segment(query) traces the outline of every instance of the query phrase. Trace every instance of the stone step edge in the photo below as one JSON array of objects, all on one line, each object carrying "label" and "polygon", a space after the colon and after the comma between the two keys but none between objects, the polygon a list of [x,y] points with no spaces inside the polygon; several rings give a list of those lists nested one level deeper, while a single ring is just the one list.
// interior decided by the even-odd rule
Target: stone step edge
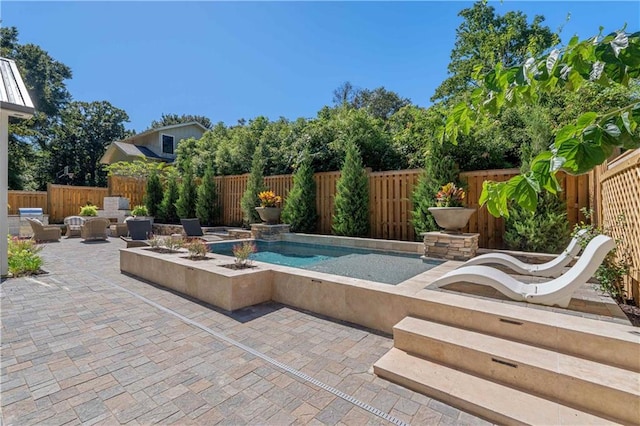
[{"label": "stone step edge", "polygon": [[[606,419],[496,383],[411,355],[397,348],[393,348],[374,364],[374,373],[380,377],[423,394],[459,409],[492,422],[505,425],[519,424],[595,425],[618,424]],[[519,407],[530,407],[531,410],[522,409]]]}]

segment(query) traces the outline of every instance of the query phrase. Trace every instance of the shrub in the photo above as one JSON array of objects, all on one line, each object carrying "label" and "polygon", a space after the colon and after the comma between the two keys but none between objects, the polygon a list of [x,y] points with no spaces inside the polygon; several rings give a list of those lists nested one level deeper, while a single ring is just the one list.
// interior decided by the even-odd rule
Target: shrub
[{"label": "shrub", "polygon": [[463,189],[457,187],[453,182],[449,182],[441,187],[441,189],[437,192],[436,197],[436,203],[437,207],[461,207],[464,199],[466,195]]},{"label": "shrub", "polygon": [[314,232],[316,229],[318,216],[316,205],[316,184],[309,154],[305,150],[302,160],[293,176],[293,186],[286,200],[282,215],[283,222],[290,224],[292,232]]},{"label": "shrub", "polygon": [[22,240],[16,237],[8,237],[8,271],[14,276],[30,275],[38,273],[42,265],[42,259],[38,254],[41,249],[33,240]]},{"label": "shrub", "polygon": [[219,221],[220,210],[218,200],[218,194],[214,178],[214,172],[213,168],[210,164],[205,171],[201,185],[197,188],[196,212],[196,216],[203,225],[213,225]]},{"label": "shrub", "polygon": [[98,211],[97,206],[91,205],[92,204],[88,204],[86,205],[81,207],[79,214],[81,216],[96,216],[98,215]]},{"label": "shrub", "polygon": [[532,212],[515,205],[510,210],[510,215],[505,221],[505,228],[504,241],[508,249],[532,252],[559,253],[566,247],[570,238],[570,229],[566,214],[566,205],[555,196],[545,192],[540,195],[536,210]]},{"label": "shrub", "polygon": [[209,250],[207,244],[203,241],[199,239],[193,239],[185,245],[189,253],[189,258],[200,258],[205,257]]},{"label": "shrub", "polygon": [[163,189],[159,174],[155,169],[150,175],[147,181],[146,186],[146,193],[144,199],[144,203],[148,211],[148,216],[158,216],[162,201],[163,197]]},{"label": "shrub", "polygon": [[179,218],[192,218],[196,217],[195,213],[195,209],[197,197],[197,187],[195,183],[192,168],[189,164],[186,164],[184,173],[182,177],[182,181],[180,186],[179,195],[176,205],[177,214]]},{"label": "shrub", "polygon": [[[628,275],[631,264],[631,260],[629,251],[620,246],[624,243],[620,240],[616,240],[616,248],[608,253],[605,259],[596,272],[595,276],[599,284],[599,290],[610,295],[614,299],[620,303],[626,302],[627,296],[624,287],[624,277]],[[573,235],[583,229],[588,231],[580,240],[583,249],[596,235],[610,235],[609,229],[605,228],[597,227],[590,223],[593,212],[583,208],[582,212],[589,223],[581,222],[574,226]],[[616,218],[616,226],[621,228],[628,232],[626,221],[623,216]]]},{"label": "shrub", "polygon": [[171,224],[180,222],[179,220],[176,208],[176,203],[179,197],[179,191],[176,173],[169,173],[167,177],[167,185],[160,208],[160,221]]},{"label": "shrub", "polygon": [[336,235],[353,236],[366,236],[369,231],[369,195],[368,180],[366,172],[363,166],[359,151],[354,142],[348,141],[346,149],[346,156],[341,171],[341,176],[337,183],[337,190],[335,198],[335,213],[333,217],[332,229]]},{"label": "shrub", "polygon": [[144,205],[137,205],[132,209],[131,214],[134,216],[150,216],[147,207]]},{"label": "shrub", "polygon": [[245,226],[249,226],[252,223],[260,222],[260,218],[255,208],[260,205],[258,194],[264,190],[264,180],[263,176],[264,162],[261,145],[255,151],[254,156],[252,161],[251,172],[249,176],[246,189],[241,199],[241,207],[243,214],[243,222]]},{"label": "shrub", "polygon": [[246,241],[240,244],[233,246],[232,251],[235,258],[235,264],[240,268],[248,267],[251,263],[250,255],[257,252],[257,248],[253,242]]}]

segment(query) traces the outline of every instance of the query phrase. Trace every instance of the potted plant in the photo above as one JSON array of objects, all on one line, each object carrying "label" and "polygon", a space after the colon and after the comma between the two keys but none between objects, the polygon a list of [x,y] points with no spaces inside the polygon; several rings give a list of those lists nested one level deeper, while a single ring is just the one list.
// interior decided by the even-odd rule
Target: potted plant
[{"label": "potted plant", "polygon": [[94,217],[98,215],[98,211],[97,206],[89,204],[86,205],[81,207],[79,214],[79,216],[88,217]]},{"label": "potted plant", "polygon": [[134,220],[150,220],[151,224],[153,224],[154,217],[149,215],[147,207],[144,205],[135,205],[131,212],[132,216],[133,214]]},{"label": "potted plant", "polygon": [[279,222],[281,211],[280,204],[282,200],[280,196],[275,195],[274,191],[263,191],[258,194],[261,206],[255,208],[263,222],[267,224],[278,224]]},{"label": "potted plant", "polygon": [[462,189],[457,187],[453,182],[449,182],[440,189],[436,195],[436,203],[437,207],[432,207],[428,208],[438,225],[442,228],[444,233],[461,233],[461,229],[466,226],[471,216],[475,211],[475,209],[463,207],[463,201],[466,194]]}]

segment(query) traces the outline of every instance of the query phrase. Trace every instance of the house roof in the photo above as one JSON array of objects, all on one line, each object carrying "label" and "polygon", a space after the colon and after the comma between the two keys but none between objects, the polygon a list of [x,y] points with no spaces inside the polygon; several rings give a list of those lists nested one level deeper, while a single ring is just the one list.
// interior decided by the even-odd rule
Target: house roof
[{"label": "house roof", "polygon": [[34,114],[35,109],[28,92],[19,73],[15,61],[0,57],[0,109],[9,111],[9,115],[24,118],[28,118]]},{"label": "house roof", "polygon": [[203,132],[207,131],[208,129],[200,123],[196,121],[190,121],[192,122],[182,123],[156,128],[150,129],[124,139],[120,140],[120,142],[129,142],[141,137],[152,133],[161,132],[176,128],[189,126],[194,125],[201,128]]},{"label": "house roof", "polygon": [[103,164],[109,164],[116,151],[120,151],[127,156],[146,158],[152,160],[166,161],[168,160],[159,156],[144,146],[134,145],[130,143],[120,142],[113,142],[107,149],[100,161]]}]

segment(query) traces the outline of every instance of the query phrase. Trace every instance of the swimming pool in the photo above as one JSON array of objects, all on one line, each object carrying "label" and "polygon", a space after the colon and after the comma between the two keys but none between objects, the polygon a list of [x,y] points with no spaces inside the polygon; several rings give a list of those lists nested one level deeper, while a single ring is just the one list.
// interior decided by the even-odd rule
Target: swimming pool
[{"label": "swimming pool", "polygon": [[[251,259],[263,262],[355,278],[395,285],[443,263],[433,259],[423,260],[417,254],[408,254],[393,252],[387,252],[356,248],[276,241],[259,241],[255,241],[257,252],[251,255]],[[223,242],[210,245],[210,252],[229,256],[233,256],[232,249],[239,242]]]}]

